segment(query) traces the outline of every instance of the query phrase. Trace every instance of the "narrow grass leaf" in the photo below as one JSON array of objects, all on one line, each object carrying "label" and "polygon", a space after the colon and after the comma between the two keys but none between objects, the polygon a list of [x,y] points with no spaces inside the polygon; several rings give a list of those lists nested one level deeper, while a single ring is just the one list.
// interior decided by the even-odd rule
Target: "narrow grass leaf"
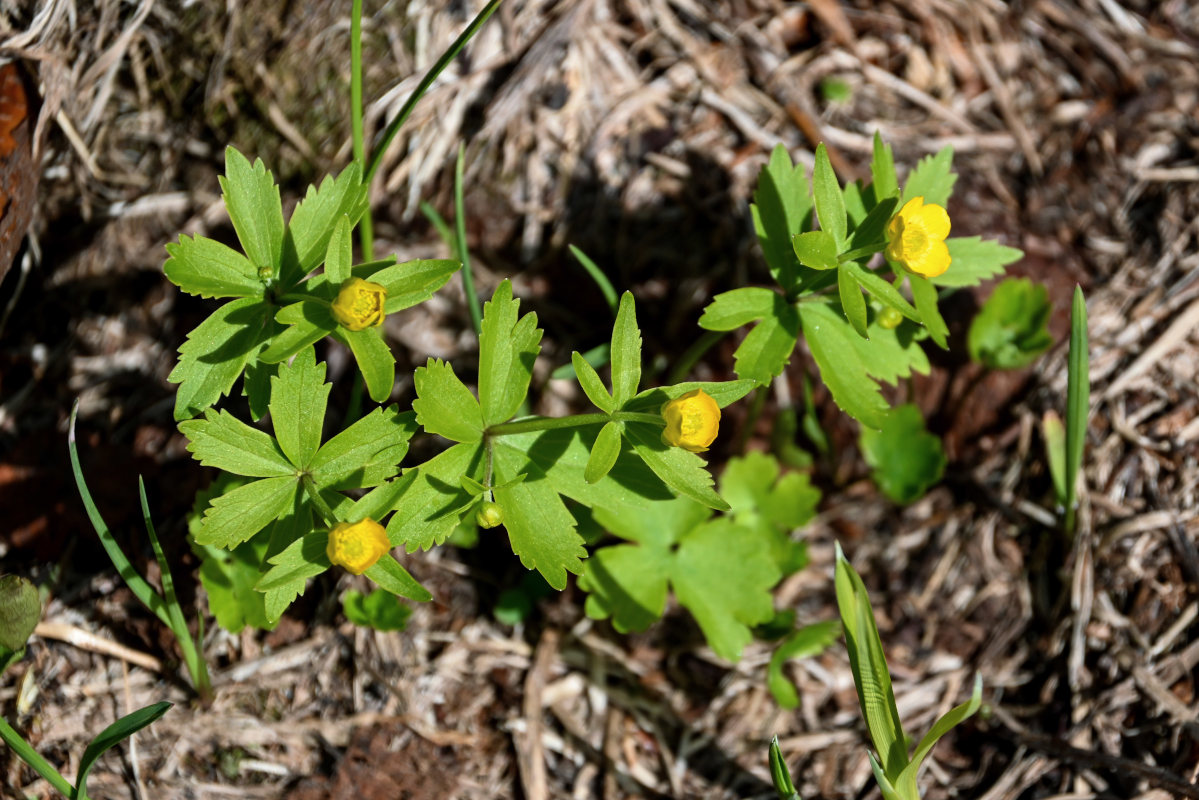
[{"label": "narrow grass leaf", "polygon": [[1066,429],[1066,454],[1065,477],[1067,521],[1068,531],[1072,533],[1088,424],[1090,398],[1088,324],[1085,299],[1081,288],[1076,286],[1072,301],[1071,330],[1068,358],[1068,379]]},{"label": "narrow grass leaf", "polygon": [[71,798],[86,798],[86,783],[89,772],[97,759],[106,751],[130,736],[161,718],[172,707],[172,703],[164,701],[144,707],[121,718],[107,727],[89,743],[80,759],[76,786]]},{"label": "narrow grass leaf", "polygon": [[617,314],[618,300],[617,292],[603,271],[584,253],[573,244],[568,246],[570,251],[580,263],[601,291],[612,313]]}]

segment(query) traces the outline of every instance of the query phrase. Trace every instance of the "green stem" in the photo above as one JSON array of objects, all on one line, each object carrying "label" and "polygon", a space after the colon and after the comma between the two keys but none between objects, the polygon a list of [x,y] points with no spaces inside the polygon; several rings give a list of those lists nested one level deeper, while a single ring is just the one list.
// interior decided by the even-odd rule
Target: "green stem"
[{"label": "green stem", "polygon": [[4,718],[0,716],[0,737],[16,755],[24,761],[52,786],[57,791],[66,797],[71,797],[74,789],[70,783],[47,761],[36,752]]},{"label": "green stem", "polygon": [[[351,21],[351,117],[353,154],[356,161],[365,169],[365,154],[362,62],[362,0],[352,0]],[[373,225],[369,201],[360,223],[359,232],[364,261],[373,260]],[[369,179],[363,183],[369,187]]]},{"label": "green stem", "polygon": [[328,504],[320,494],[313,478],[309,475],[305,474],[301,481],[307,495],[312,504],[327,526],[331,527],[339,521],[336,515]]},{"label": "green stem", "polygon": [[720,340],[728,332],[722,331],[705,331],[682,355],[669,374],[667,383],[672,385],[683,381],[700,358]]},{"label": "green stem", "polygon": [[462,280],[467,303],[476,337],[481,334],[482,312],[474,283],[469,253],[466,240],[463,181],[464,165],[464,145],[460,142],[455,167],[454,192],[455,214],[455,237],[457,254],[462,263]]},{"label": "green stem", "polygon": [[382,160],[384,154],[401,127],[411,114],[417,103],[444,70],[448,66],[493,13],[498,9],[502,0],[491,0],[486,5],[430,69],[407,100],[399,113],[389,124],[372,155],[363,177],[363,185],[369,185]]},{"label": "green stem", "polygon": [[486,433],[488,437],[511,435],[530,432],[572,428],[605,423],[609,421],[635,422],[653,424],[660,426],[665,424],[663,418],[657,414],[618,411],[611,414],[601,413],[583,414],[564,417],[538,417],[495,425],[487,429]]}]

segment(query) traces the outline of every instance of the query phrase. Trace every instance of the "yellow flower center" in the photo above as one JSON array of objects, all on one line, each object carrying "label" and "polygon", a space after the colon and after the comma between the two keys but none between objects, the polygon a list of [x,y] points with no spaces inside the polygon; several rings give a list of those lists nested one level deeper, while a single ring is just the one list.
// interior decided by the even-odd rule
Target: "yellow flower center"
[{"label": "yellow flower center", "polygon": [[369,517],[355,523],[340,522],[330,529],[327,550],[327,555],[332,563],[342,567],[353,574],[361,574],[370,568],[391,548],[385,529]]},{"label": "yellow flower center", "polygon": [[380,325],[385,315],[384,307],[387,297],[387,291],[382,285],[354,277],[345,281],[341,286],[337,297],[331,307],[332,314],[339,324],[353,332]]},{"label": "yellow flower center", "polygon": [[661,412],[666,424],[662,436],[663,441],[668,445],[678,447],[697,453],[706,451],[718,434],[721,411],[716,401],[700,389],[694,389],[663,405]]}]

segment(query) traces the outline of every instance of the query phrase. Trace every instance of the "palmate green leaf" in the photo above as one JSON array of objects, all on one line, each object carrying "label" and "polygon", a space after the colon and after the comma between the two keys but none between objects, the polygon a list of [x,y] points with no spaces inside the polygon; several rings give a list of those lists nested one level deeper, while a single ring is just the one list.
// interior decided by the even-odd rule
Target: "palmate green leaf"
[{"label": "palmate green leaf", "polygon": [[481,331],[479,337],[479,405],[481,409],[483,426],[488,426],[504,422],[514,415],[526,398],[534,364],[539,353],[542,331],[538,328],[536,315],[532,313],[519,317],[519,300],[513,298],[510,280],[504,280],[497,288],[491,300],[484,305]]},{"label": "palmate green leaf", "polygon": [[820,654],[835,641],[839,632],[839,624],[834,621],[823,621],[806,626],[791,633],[773,652],[767,670],[767,685],[780,708],[791,710],[799,707],[800,701],[795,685],[786,677],[783,667],[787,661],[809,657]]},{"label": "palmate green leaf", "polygon": [[339,286],[351,277],[352,257],[352,225],[348,216],[342,215],[336,219],[328,244],[325,258],[324,271],[326,280],[335,285]]},{"label": "palmate green leaf", "polygon": [[236,488],[214,499],[205,513],[201,526],[195,537],[196,544],[211,545],[228,549],[249,539],[291,508],[297,491],[301,490],[295,474],[288,476],[264,478]]},{"label": "palmate green leaf", "polygon": [[620,454],[624,427],[623,423],[615,420],[607,423],[602,427],[595,441],[584,472],[584,478],[588,484],[594,484],[606,476],[612,468]]},{"label": "palmate green leaf", "polygon": [[461,266],[461,262],[453,260],[431,259],[420,259],[387,266],[382,269],[371,271],[360,266],[354,268],[354,275],[382,285],[388,292],[384,307],[385,313],[389,314],[412,307],[430,299],[436,291],[443,287]]},{"label": "palmate green leaf", "polygon": [[[502,485],[494,489],[495,500],[504,511],[504,526],[508,532],[511,548],[526,568],[537,570],[553,588],[560,590],[565,589],[568,573],[581,574],[582,560],[587,556],[582,537],[575,531],[576,523],[546,475],[522,455],[505,448],[494,448],[493,463],[497,479]],[[521,473],[526,475],[524,480],[512,483]]]},{"label": "palmate green leaf", "polygon": [[774,613],[772,589],[782,576],[771,553],[770,540],[761,530],[739,526],[726,516],[703,523],[681,539],[671,570],[671,583],[678,601],[695,617],[714,653],[730,661],[738,660],[744,647],[753,637],[751,628],[770,620]]},{"label": "palmate green leaf", "polygon": [[793,237],[792,243],[796,256],[801,264],[812,269],[823,270],[835,269],[838,265],[838,244],[833,235],[824,230],[801,233]]},{"label": "palmate green leaf", "polygon": [[734,368],[738,378],[751,380],[762,386],[768,386],[775,376],[780,375],[788,363],[797,341],[799,329],[799,316],[794,306],[786,302],[780,295],[774,294],[773,312],[753,328],[741,342],[734,354]]},{"label": "palmate green leaf", "polygon": [[885,305],[895,309],[908,318],[918,323],[923,323],[920,315],[916,308],[903,297],[893,284],[857,263],[850,261],[842,264],[841,269],[847,271],[860,286]]},{"label": "palmate green leaf", "polygon": [[770,289],[755,287],[744,287],[716,295],[705,309],[698,323],[702,329],[714,331],[730,331],[771,315],[776,307],[778,293]]},{"label": "palmate green leaf", "polygon": [[900,203],[905,204],[916,197],[924,197],[924,204],[934,204],[945,207],[958,177],[952,170],[953,148],[948,146],[934,155],[922,158],[908,176]]},{"label": "palmate green leaf", "polygon": [[869,733],[881,760],[886,776],[897,777],[907,765],[906,740],[897,710],[889,672],[866,589],[857,573],[845,558],[838,543],[835,573],[835,590],[849,657],[861,708]]},{"label": "palmate green leaf", "polygon": [[972,360],[991,369],[1017,369],[1028,366],[1053,345],[1053,339],[1048,330],[1048,322],[1052,309],[1049,300],[1047,288],[1026,278],[1010,278],[999,283],[971,323],[967,337],[967,348]]},{"label": "palmate green leaf", "polygon": [[817,147],[815,154],[815,162],[812,183],[813,198],[821,229],[832,235],[836,243],[838,252],[843,249],[847,239],[847,226],[845,205],[842,190],[829,160],[826,148],[822,142]]},{"label": "palmate green leaf", "polygon": [[641,376],[641,334],[637,324],[634,299],[631,293],[626,291],[622,296],[613,330],[610,348],[613,402],[616,408],[622,408],[638,392]]},{"label": "palmate green leaf", "polygon": [[594,367],[578,351],[572,351],[572,366],[582,388],[589,399],[596,407],[608,413],[615,411],[615,406],[612,396],[605,387]]},{"label": "palmate green leaf", "polygon": [[370,398],[377,403],[384,403],[390,397],[395,381],[395,360],[394,356],[382,337],[381,328],[376,327],[358,331],[353,331],[339,327],[332,332],[334,337],[349,347],[364,378]]},{"label": "palmate green leaf", "polygon": [[855,332],[864,339],[868,337],[867,328],[867,310],[866,303],[859,284],[854,274],[848,266],[852,261],[839,267],[837,274],[839,295],[844,313]]},{"label": "palmate green leaf", "polygon": [[1006,266],[1019,260],[1024,256],[1020,249],[1004,246],[992,240],[983,240],[978,236],[973,237],[952,237],[946,240],[951,259],[950,267],[940,275],[929,279],[933,284],[943,287],[958,288],[974,286],[1002,274]]},{"label": "palmate green leaf", "polygon": [[746,378],[733,381],[714,382],[696,381],[685,382],[665,387],[656,387],[642,391],[626,406],[626,410],[638,411],[651,409],[656,412],[663,403],[696,389],[701,389],[713,399],[721,409],[745,397],[757,385],[755,381]]},{"label": "palmate green leaf", "polygon": [[855,348],[868,375],[896,386],[899,378],[910,378],[913,372],[928,375],[930,368],[928,357],[920,343],[923,332],[910,323],[906,323],[895,329],[888,329],[881,326],[876,318],[867,328],[868,339],[854,338]]},{"label": "palmate green leaf", "polygon": [[348,620],[359,627],[368,627],[384,632],[404,630],[412,613],[411,607],[398,601],[395,594],[377,588],[368,595],[352,590],[345,594],[342,601],[343,612]]},{"label": "palmate green leaf", "polygon": [[286,609],[304,590],[309,579],[326,571],[332,565],[327,556],[328,530],[314,531],[295,541],[282,552],[267,560],[273,565],[259,580],[255,587],[256,591],[265,593],[264,605],[268,619],[276,621]]},{"label": "palmate green leaf", "polygon": [[825,303],[813,302],[799,305],[799,310],[804,336],[820,371],[822,380],[828,387],[837,406],[868,427],[879,428],[884,424],[889,408],[879,391],[878,385],[869,375],[855,344],[855,334],[848,328],[842,315]]},{"label": "palmate green leaf", "polygon": [[712,488],[713,481],[702,458],[681,448],[666,446],[660,439],[661,428],[641,423],[626,423],[626,437],[636,453],[660,479],[676,492],[717,510],[726,510],[730,507]]},{"label": "palmate green leaf", "polygon": [[191,332],[179,350],[180,360],[168,377],[168,382],[180,384],[176,397],[175,420],[182,420],[197,416],[227,394],[258,347],[270,335],[269,320],[270,307],[256,298],[242,298],[224,304]]},{"label": "palmate green leaf", "polygon": [[199,548],[202,562],[198,573],[208,598],[208,608],[223,629],[236,635],[248,625],[252,628],[269,630],[274,628],[278,621],[267,618],[264,595],[254,590],[267,554],[268,543],[264,537],[256,537],[229,551],[209,546]]},{"label": "palmate green leaf", "polygon": [[217,241],[200,236],[190,238],[182,234],[178,242],[165,245],[169,256],[163,268],[167,278],[184,292],[203,297],[221,298],[226,297],[261,297],[264,292],[264,283],[258,278],[257,268],[242,254]]},{"label": "palmate green leaf", "polygon": [[255,268],[268,267],[277,271],[281,268],[284,224],[279,190],[271,173],[259,158],[252,166],[246,157],[231,146],[226,151],[226,164],[225,175],[219,178],[225,205],[243,248]]},{"label": "palmate green leaf", "polygon": [[483,480],[484,450],[477,442],[453,446],[413,470],[405,471],[404,478],[414,471],[417,475],[394,503],[395,512],[387,525],[388,536],[393,545],[404,544],[408,552],[429,548],[446,540],[475,502],[475,498],[461,486],[461,477],[466,474],[477,481]]},{"label": "palmate green leaf", "polygon": [[87,797],[86,786],[88,775],[95,762],[103,753],[130,736],[161,718],[173,704],[165,701],[144,707],[121,718],[107,727],[89,743],[80,759],[74,791],[71,795],[72,799]]},{"label": "palmate green leaf", "polygon": [[296,266],[290,270],[288,287],[314,269],[326,254],[329,240],[337,220],[343,216],[348,216],[351,226],[356,225],[368,207],[367,194],[361,182],[361,167],[354,161],[336,177],[326,176],[317,188],[311,186],[292,214],[288,224],[287,236],[295,255]]},{"label": "palmate green leaf", "polygon": [[409,441],[417,429],[416,416],[411,412],[399,412],[397,405],[393,404],[385,408],[379,408],[361,418],[321,446],[311,461],[308,469],[318,487],[337,490],[372,487],[382,483],[397,473],[398,465],[407,452]]},{"label": "palmate green leaf", "polygon": [[769,161],[760,173],[751,210],[755,229],[772,277],[786,291],[794,290],[799,280],[800,267],[792,247],[792,237],[803,231],[805,221],[812,211],[812,200],[809,184],[802,167],[793,164],[785,147],[780,144],[773,150]]},{"label": "palmate green leaf", "polygon": [[895,407],[880,430],[863,429],[860,438],[861,449],[867,464],[873,468],[872,478],[884,494],[896,503],[909,504],[916,501],[941,479],[946,465],[946,459],[940,438],[927,432],[921,411],[914,403]]},{"label": "palmate green leaf", "polygon": [[277,363],[288,359],[297,353],[329,335],[339,326],[333,318],[327,305],[321,303],[306,301],[291,304],[280,309],[276,316],[276,322],[289,326],[271,339],[269,346],[257,357],[259,361],[269,364]]},{"label": "palmate green leaf", "polygon": [[947,339],[949,331],[939,311],[937,289],[929,280],[914,274],[909,274],[909,280],[915,305],[923,323],[933,341],[943,349],[948,349]]},{"label": "palmate green leaf", "polygon": [[629,544],[604,547],[598,550],[584,562],[584,571],[579,581],[579,588],[588,593],[584,610],[589,618],[598,620],[611,618],[613,627],[620,633],[643,632],[661,617],[665,607],[669,583],[668,578],[673,557],[669,550]]},{"label": "palmate green leaf", "polygon": [[271,436],[243,423],[227,411],[209,408],[205,413],[204,419],[194,419],[179,423],[179,429],[189,440],[187,448],[202,465],[249,477],[264,477],[295,476],[296,469]]},{"label": "palmate green leaf", "polygon": [[417,368],[414,375],[415,387],[418,398],[412,404],[420,424],[427,431],[457,442],[476,442],[481,440],[485,425],[479,402],[465,385],[458,379],[449,363],[430,358],[425,367]]},{"label": "palmate green leaf", "polygon": [[880,132],[876,131],[873,140],[873,157],[871,163],[872,186],[874,196],[878,201],[898,196],[898,184],[891,146],[883,142]]},{"label": "palmate green leaf", "polygon": [[822,493],[810,484],[806,473],[790,472],[782,475],[777,459],[768,454],[754,451],[743,456],[730,459],[720,480],[720,493],[730,506],[733,519],[742,523],[751,524],[760,518],[788,531],[802,526],[814,518]]},{"label": "palmate green leaf", "polygon": [[384,554],[378,561],[364,572],[366,576],[384,590],[396,596],[422,602],[432,601],[432,594],[417,582],[405,568],[390,554]]},{"label": "palmate green leaf", "polygon": [[317,365],[313,348],[307,348],[297,355],[291,366],[281,366],[278,374],[271,382],[272,389],[269,407],[273,429],[278,445],[293,465],[301,469],[308,468],[319,447],[331,384],[325,383],[326,365],[323,361]]},{"label": "palmate green leaf", "polygon": [[896,792],[902,797],[919,798],[916,780],[922,763],[937,742],[949,731],[974,714],[981,707],[982,693],[981,675],[976,674],[971,699],[953,708],[936,721],[932,728],[919,743],[908,765],[895,781]]}]

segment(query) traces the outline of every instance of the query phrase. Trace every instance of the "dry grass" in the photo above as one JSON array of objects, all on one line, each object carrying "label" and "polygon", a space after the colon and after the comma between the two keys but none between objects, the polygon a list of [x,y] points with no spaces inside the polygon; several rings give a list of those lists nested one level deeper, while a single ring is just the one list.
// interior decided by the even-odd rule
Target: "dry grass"
[{"label": "dry grass", "polygon": [[[779,599],[809,621],[832,617],[831,542],[842,540],[872,589],[904,719],[917,732],[966,693],[973,672],[982,672],[991,713],[945,741],[923,779],[927,798],[1199,798],[1197,703],[1199,413],[1195,324],[1199,316],[1199,15],[1184,0],[915,0],[785,3],[762,0],[512,0],[422,104],[390,154],[374,198],[384,245],[421,253],[436,248],[416,209],[424,197],[446,210],[449,166],[458,142],[467,139],[470,229],[484,278],[521,271],[521,290],[540,304],[551,355],[600,340],[602,310],[576,302],[580,278],[561,251],[577,243],[648,308],[647,338],[659,353],[675,354],[695,336],[695,314],[713,292],[764,277],[745,222],[749,191],[770,148],[781,141],[801,160],[825,140],[843,175],[862,175],[874,129],[893,142],[901,165],[952,143],[961,180],[952,211],[957,232],[995,235],[1029,254],[1016,270],[1049,284],[1061,335],[1073,284],[1086,288],[1091,312],[1093,404],[1083,528],[1072,543],[1053,533],[1038,427],[1042,412],[1065,406],[1064,344],[1025,375],[978,378],[953,355],[916,388],[954,456],[953,478],[912,507],[896,511],[873,493],[851,451],[827,468],[825,512],[807,531],[814,565],[782,585]],[[805,704],[796,714],[778,712],[764,686],[767,647],[755,644],[735,667],[714,658],[680,616],[639,637],[620,637],[581,618],[575,593],[550,602],[534,627],[511,629],[490,620],[494,577],[449,552],[409,559],[439,600],[417,611],[406,634],[378,634],[335,623],[327,600],[268,636],[210,631],[205,649],[218,668],[216,701],[197,708],[176,679],[79,645],[42,637],[0,690],[0,704],[47,756],[70,772],[89,734],[131,708],[167,697],[178,705],[122,754],[103,760],[91,784],[97,797],[770,797],[764,743],[777,733],[805,798],[874,797],[847,662],[839,650],[793,666]],[[81,531],[68,485],[20,454],[52,445],[71,396],[82,392],[96,439],[172,477],[187,470],[163,381],[174,346],[202,307],[180,300],[159,278],[163,244],[180,230],[226,232],[214,180],[224,142],[260,155],[280,173],[291,198],[311,176],[346,161],[347,5],[314,0],[245,4],[49,0],[3,9],[0,52],[29,60],[43,84],[43,193],[35,228],[45,252],[3,342],[0,466],[7,481],[23,467],[45,484],[47,514],[0,532],[5,560],[37,570],[38,544]],[[377,130],[466,20],[465,9],[418,1],[369,5],[368,126]],[[45,617],[159,658],[171,656],[104,572],[58,590]],[[469,348],[460,297],[451,292],[391,335],[419,355],[455,356]],[[4,796],[47,796],[49,789],[9,758]],[[825,100],[826,78],[850,88],[847,102]],[[721,376],[731,367],[724,350],[699,368]],[[190,497],[161,501],[177,522]],[[964,318],[974,299],[963,295],[953,305]]]}]

